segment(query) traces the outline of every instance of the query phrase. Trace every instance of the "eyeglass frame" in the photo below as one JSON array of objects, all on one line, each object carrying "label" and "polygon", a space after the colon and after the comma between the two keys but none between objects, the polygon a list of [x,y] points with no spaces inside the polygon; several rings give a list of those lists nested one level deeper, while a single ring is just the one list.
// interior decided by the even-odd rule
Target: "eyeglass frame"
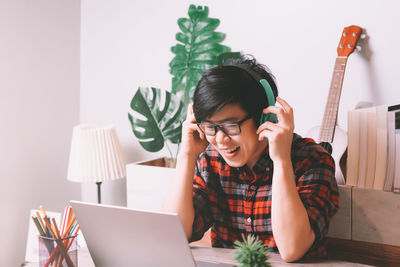
[{"label": "eyeglass frame", "polygon": [[[243,119],[237,122],[228,122],[216,124],[210,123],[206,123],[202,122],[200,123],[196,123],[198,127],[204,135],[214,137],[218,132],[220,130],[225,134],[228,136],[236,136],[241,134],[241,125],[246,121],[253,117],[253,116],[249,114]],[[236,134],[229,134],[225,131],[224,126],[229,124],[232,125],[237,125],[239,129],[239,132]],[[215,131],[215,134],[213,135],[206,134],[200,126],[202,125],[213,126]]]}]

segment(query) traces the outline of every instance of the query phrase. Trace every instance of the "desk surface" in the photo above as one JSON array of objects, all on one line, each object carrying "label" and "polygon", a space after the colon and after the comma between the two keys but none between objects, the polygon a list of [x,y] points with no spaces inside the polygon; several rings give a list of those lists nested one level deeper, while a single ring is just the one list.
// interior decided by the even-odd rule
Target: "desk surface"
[{"label": "desk surface", "polygon": [[[232,249],[215,248],[205,247],[191,247],[193,256],[197,260],[216,262],[224,263],[237,264],[234,258]],[[275,253],[269,253],[269,261],[272,266],[340,266],[344,267],[357,266],[370,266],[366,265],[360,264],[334,260],[322,260],[304,261],[296,263],[287,263],[281,259],[280,255]],[[78,267],[93,267],[95,266],[92,260],[89,252],[86,247],[79,250],[78,259]],[[30,263],[23,266],[38,267],[38,263]]]},{"label": "desk surface", "polygon": [[[214,248],[206,247],[192,247],[192,253],[195,259],[198,260],[218,262],[224,263],[239,264],[234,260],[233,249]],[[340,266],[344,267],[351,266],[370,266],[366,265],[360,264],[334,260],[312,260],[304,261],[296,263],[288,263],[281,259],[280,255],[276,253],[269,253],[269,263],[273,266]]]}]

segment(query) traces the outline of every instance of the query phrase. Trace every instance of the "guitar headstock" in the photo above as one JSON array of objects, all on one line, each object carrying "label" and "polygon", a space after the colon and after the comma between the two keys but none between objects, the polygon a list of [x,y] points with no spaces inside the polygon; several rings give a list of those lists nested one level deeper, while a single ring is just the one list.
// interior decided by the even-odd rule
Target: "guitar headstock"
[{"label": "guitar headstock", "polygon": [[337,50],[337,52],[338,56],[347,57],[353,52],[355,48],[362,31],[362,28],[358,26],[353,25],[344,28],[343,31]]}]

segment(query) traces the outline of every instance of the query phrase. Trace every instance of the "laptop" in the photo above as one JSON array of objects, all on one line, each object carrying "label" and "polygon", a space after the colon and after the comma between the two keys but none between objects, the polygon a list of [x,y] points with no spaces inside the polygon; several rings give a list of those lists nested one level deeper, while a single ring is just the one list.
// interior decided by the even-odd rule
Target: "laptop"
[{"label": "laptop", "polygon": [[223,267],[233,266],[229,264],[201,261],[195,261],[193,257],[178,214],[160,212],[136,210],[122,207],[76,201],[69,201],[76,216],[93,261],[96,266],[103,267],[115,266],[122,267],[129,266],[152,267],[150,266],[159,267],[167,266],[176,267],[210,267],[212,266]]}]

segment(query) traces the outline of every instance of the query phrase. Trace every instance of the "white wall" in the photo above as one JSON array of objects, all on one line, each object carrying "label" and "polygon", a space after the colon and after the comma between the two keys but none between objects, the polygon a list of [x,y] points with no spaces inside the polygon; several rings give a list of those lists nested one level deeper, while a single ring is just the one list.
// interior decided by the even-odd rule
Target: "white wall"
[{"label": "white wall", "polygon": [[[96,0],[82,0],[81,79],[81,122],[111,122],[115,124],[127,159],[131,162],[155,156],[142,149],[131,131],[127,117],[130,101],[138,86],[152,86],[170,90],[171,80],[168,65],[173,56],[169,48],[176,44],[175,35],[179,30],[176,22],[179,17],[187,17],[187,9],[191,3],[210,6],[210,17],[220,18],[221,23],[217,30],[228,34],[224,44],[237,51],[253,54],[259,61],[269,66],[277,79],[281,97],[287,100],[295,109],[296,131],[303,135],[312,127],[321,123],[336,56],[336,50],[343,28],[354,24],[365,28],[369,37],[369,45],[372,55],[368,61],[359,54],[350,55],[347,65],[339,111],[339,125],[346,129],[347,120],[346,113],[360,101],[370,101],[380,104],[400,103],[400,60],[400,50],[395,48],[400,42],[398,12],[400,5],[397,1],[383,0],[346,0],[328,1],[306,0],[267,1],[263,0],[251,1],[230,0],[208,1],[192,1],[172,0],[168,1]],[[103,186],[106,202],[124,203],[126,199],[124,181]],[[95,188],[83,188],[83,198],[95,200]],[[165,150],[161,154],[168,154]]]},{"label": "white wall", "polygon": [[37,208],[42,205],[48,210],[61,212],[70,199],[80,199],[80,186],[67,181],[66,176],[72,127],[79,122],[79,84],[80,0],[2,0],[0,4],[0,120],[1,124],[0,137],[0,207],[1,214],[0,227],[1,231],[0,246],[0,266],[20,266],[24,259],[30,209]]}]

